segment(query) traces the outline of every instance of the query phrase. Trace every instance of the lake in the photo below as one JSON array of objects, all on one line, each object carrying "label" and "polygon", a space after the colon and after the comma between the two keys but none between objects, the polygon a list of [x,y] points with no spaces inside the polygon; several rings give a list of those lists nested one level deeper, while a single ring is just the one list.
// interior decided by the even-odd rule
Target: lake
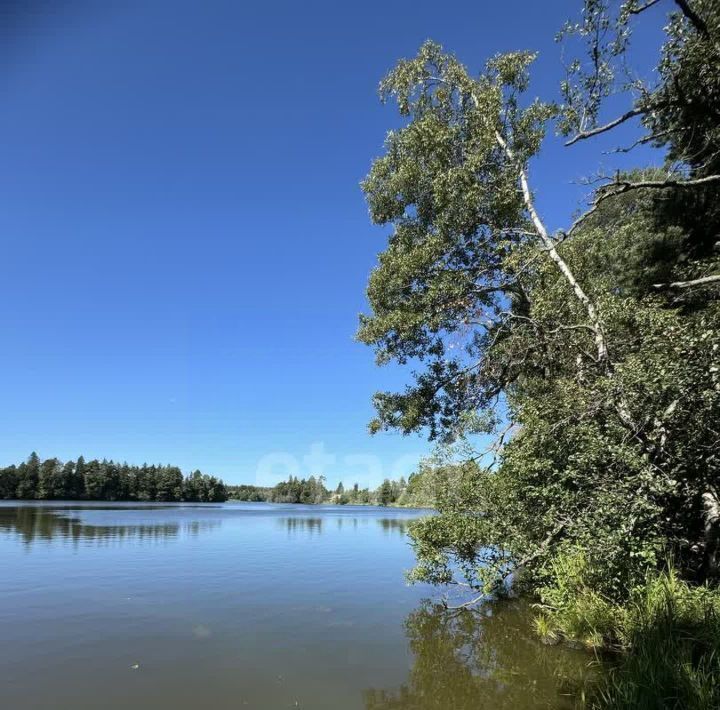
[{"label": "lake", "polygon": [[444,611],[437,606],[442,590],[405,584],[403,572],[413,565],[413,555],[405,533],[409,521],[428,512],[387,508],[226,503],[221,505],[51,502],[35,503],[0,501],[0,603],[2,707],[12,710],[181,709],[298,708],[380,710],[569,708],[590,660],[586,653],[541,645],[534,637],[524,605],[516,600],[477,613]]}]

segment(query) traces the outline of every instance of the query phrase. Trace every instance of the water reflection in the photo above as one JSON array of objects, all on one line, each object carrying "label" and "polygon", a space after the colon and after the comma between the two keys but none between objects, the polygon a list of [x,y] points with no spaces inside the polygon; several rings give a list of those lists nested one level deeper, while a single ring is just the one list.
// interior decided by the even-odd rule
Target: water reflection
[{"label": "water reflection", "polygon": [[[277,522],[278,526],[285,528],[289,535],[304,533],[310,535],[323,534],[323,525],[332,524],[332,518],[295,516],[280,517]],[[406,536],[410,520],[395,518],[375,518],[376,522],[384,534],[391,535]],[[367,526],[371,520],[367,517],[351,517],[344,515],[334,518],[336,530],[340,531],[347,527],[357,531],[358,525]]]},{"label": "water reflection", "polygon": [[410,522],[410,520],[394,518],[380,518],[376,521],[385,534],[391,535],[392,534],[398,534],[403,536],[407,533]]},{"label": "water reflection", "polygon": [[[182,533],[193,536],[220,525],[222,520],[195,520],[182,522],[103,524],[90,524],[83,521],[76,509],[46,506],[30,506],[4,507],[0,508],[0,534],[15,535],[28,546],[38,541],[49,541],[58,540],[74,542],[86,541],[98,545],[130,540],[142,542],[156,542],[178,537]],[[107,511],[112,510],[133,511],[132,507],[92,506],[91,511]],[[146,511],[160,508],[160,506],[144,506],[141,510]]]},{"label": "water reflection", "polygon": [[585,652],[542,645],[532,630],[530,609],[522,602],[514,600],[500,603],[482,613],[467,611],[449,611],[439,606],[423,605],[406,618],[406,633],[414,660],[407,681],[395,690],[370,689],[364,692],[365,710],[423,710],[452,708],[456,710],[509,708],[523,710],[534,708],[573,708],[581,706],[582,689],[588,682],[593,666],[592,659]]},{"label": "water reflection", "polygon": [[289,536],[301,533],[305,533],[309,535],[322,534],[323,519],[319,517],[283,517],[278,519],[278,526],[283,527],[287,530]]}]

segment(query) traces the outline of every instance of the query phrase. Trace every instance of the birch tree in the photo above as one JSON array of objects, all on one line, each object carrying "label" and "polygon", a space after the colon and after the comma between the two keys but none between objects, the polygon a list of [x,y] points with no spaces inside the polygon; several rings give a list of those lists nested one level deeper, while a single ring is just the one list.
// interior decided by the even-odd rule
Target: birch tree
[{"label": "birch tree", "polygon": [[[374,347],[380,364],[393,360],[414,366],[413,380],[403,392],[378,392],[372,430],[426,431],[431,439],[449,442],[471,432],[500,436],[490,448],[498,465],[488,469],[481,455],[466,470],[465,481],[440,504],[442,515],[416,526],[414,538],[419,557],[418,578],[438,582],[455,581],[458,568],[471,586],[482,588],[480,577],[502,579],[509,570],[526,567],[541,579],[553,554],[567,545],[584,545],[605,559],[604,576],[641,575],[671,549],[681,564],[699,570],[708,550],[707,501],[716,500],[720,414],[717,374],[717,257],[713,235],[720,233],[720,211],[715,207],[719,178],[720,135],[711,118],[720,108],[720,62],[716,47],[719,10],[711,3],[667,3],[672,12],[654,86],[634,84],[619,77],[631,39],[631,22],[661,3],[586,1],[582,23],[566,25],[563,35],[587,42],[587,59],[571,63],[561,86],[563,101],[558,104],[526,97],[534,54],[518,52],[495,56],[477,76],[433,41],[423,44],[415,58],[401,61],[380,84],[381,98],[395,101],[406,125],[388,135],[384,154],[375,161],[363,186],[374,223],[391,227],[388,244],[369,280],[370,315],[362,316],[358,338]],[[636,141],[665,149],[666,166],[600,176],[587,209],[564,229],[552,234],[535,204],[535,190],[566,192],[563,185],[534,185],[531,168],[552,121],[569,146],[609,132],[633,119],[647,132]],[[630,97],[627,112],[603,123],[605,99],[618,91]],[[627,576],[609,592],[620,594]]]}]

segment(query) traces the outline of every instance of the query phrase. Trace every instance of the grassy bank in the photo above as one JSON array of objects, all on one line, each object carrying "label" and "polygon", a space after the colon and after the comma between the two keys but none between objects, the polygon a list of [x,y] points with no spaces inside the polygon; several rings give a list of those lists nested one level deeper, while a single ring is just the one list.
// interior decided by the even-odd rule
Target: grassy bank
[{"label": "grassy bank", "polygon": [[644,584],[633,590],[626,605],[614,604],[583,585],[580,578],[571,574],[565,578],[565,584],[544,590],[540,614],[536,620],[536,629],[547,642],[566,640],[585,645],[606,661],[606,672],[602,673],[589,695],[587,707],[600,710],[633,708],[644,709],[710,710],[720,708],[720,590],[706,586],[693,586],[680,579],[671,566],[666,572],[650,576]]}]

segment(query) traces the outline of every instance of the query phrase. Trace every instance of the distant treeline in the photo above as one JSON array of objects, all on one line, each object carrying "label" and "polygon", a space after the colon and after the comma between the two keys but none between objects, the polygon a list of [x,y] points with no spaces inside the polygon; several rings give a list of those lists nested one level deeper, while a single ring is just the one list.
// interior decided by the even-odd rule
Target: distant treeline
[{"label": "distant treeline", "polygon": [[308,479],[300,479],[293,477],[272,487],[266,487],[247,485],[228,486],[228,494],[231,499],[254,502],[298,503],[311,504],[317,504],[329,501],[330,492],[324,487],[324,477],[316,478],[312,476]]},{"label": "distant treeline", "polygon": [[228,494],[231,499],[246,501],[309,504],[322,504],[391,505],[429,507],[434,506],[434,500],[426,485],[427,472],[422,470],[411,475],[407,481],[403,478],[396,480],[385,479],[377,489],[360,488],[358,482],[347,490],[341,481],[334,491],[326,488],[324,476],[311,476],[307,479],[292,477],[272,487],[264,487],[248,485],[227,486]]},{"label": "distant treeline", "polygon": [[175,466],[152,465],[132,466],[128,464],[105,460],[86,461],[82,456],[76,461],[62,462],[55,458],[41,461],[36,453],[32,453],[26,462],[0,469],[0,499],[83,500],[176,502],[222,502],[228,499],[227,487],[221,480],[196,471],[184,477],[181,470]]}]

